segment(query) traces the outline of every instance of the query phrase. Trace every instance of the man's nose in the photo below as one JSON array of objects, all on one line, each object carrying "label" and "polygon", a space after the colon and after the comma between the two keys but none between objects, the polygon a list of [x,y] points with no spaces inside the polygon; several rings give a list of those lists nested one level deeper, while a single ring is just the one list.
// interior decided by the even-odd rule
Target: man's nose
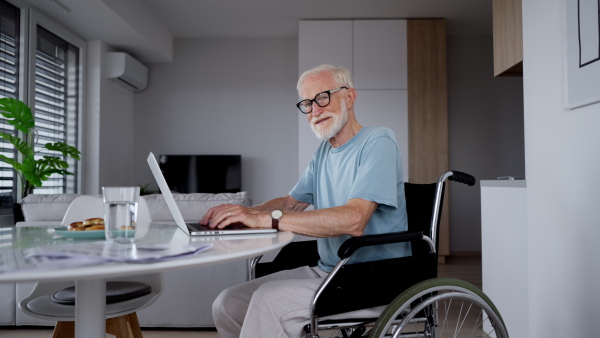
[{"label": "man's nose", "polygon": [[315,100],[313,103],[312,101],[312,109],[311,114],[316,117],[323,113],[324,109],[317,104]]}]

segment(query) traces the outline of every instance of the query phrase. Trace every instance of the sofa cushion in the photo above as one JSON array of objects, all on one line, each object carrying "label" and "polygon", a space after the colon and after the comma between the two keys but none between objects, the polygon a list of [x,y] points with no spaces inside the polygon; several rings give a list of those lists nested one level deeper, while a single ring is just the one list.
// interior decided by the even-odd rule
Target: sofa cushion
[{"label": "sofa cushion", "polygon": [[80,196],[79,194],[30,194],[21,201],[21,205],[25,221],[51,221],[62,220],[69,206],[74,199]]},{"label": "sofa cushion", "polygon": [[[76,194],[31,194],[24,198],[21,202],[24,217],[26,222],[47,221],[56,221],[61,222],[72,201],[82,195]],[[175,200],[185,220],[190,221],[197,221],[211,208],[218,205],[227,203],[246,206],[250,206],[250,201],[247,197],[246,191],[236,193],[227,193],[211,194],[205,193],[173,194]],[[174,220],[164,200],[162,194],[143,195],[147,203],[151,214],[152,221],[172,221]]]},{"label": "sofa cushion", "polygon": [[[199,221],[209,209],[220,204],[233,204],[246,206],[250,206],[250,202],[246,195],[246,192],[239,192],[237,193],[222,193],[216,194],[200,193],[178,194],[172,194],[183,217],[185,221]],[[153,221],[175,221],[168,208],[162,194],[153,194],[151,195],[144,195],[150,210],[151,216]]]}]

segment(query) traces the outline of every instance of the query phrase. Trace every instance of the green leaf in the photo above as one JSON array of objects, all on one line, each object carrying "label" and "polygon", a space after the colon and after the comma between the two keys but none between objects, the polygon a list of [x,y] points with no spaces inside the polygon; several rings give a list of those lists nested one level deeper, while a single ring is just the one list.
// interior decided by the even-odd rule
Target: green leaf
[{"label": "green leaf", "polygon": [[44,159],[37,160],[37,167],[38,173],[46,175],[50,175],[54,173],[62,174],[67,175],[74,175],[66,170],[70,166],[67,162],[62,159],[58,157],[44,156]]},{"label": "green leaf", "polygon": [[64,156],[68,156],[77,160],[80,160],[80,156],[78,156],[82,153],[74,147],[66,144],[62,142],[58,142],[54,143],[49,143],[45,144],[45,148],[50,150],[57,151],[61,152]]},{"label": "green leaf", "polygon": [[0,155],[0,160],[8,164],[13,166],[15,170],[20,171],[22,171],[22,164],[15,160],[16,159],[9,158],[3,155]]},{"label": "green leaf", "polygon": [[25,133],[28,133],[30,129],[34,127],[35,123],[33,115],[30,108],[26,104],[21,101],[11,98],[2,98],[0,101],[0,114],[7,119],[7,122],[12,125],[17,129]]},{"label": "green leaf", "polygon": [[6,133],[0,132],[0,137],[1,137],[5,139],[15,146],[16,149],[22,154],[26,157],[32,157],[34,156],[34,152],[33,148],[24,141],[23,141],[19,138],[13,135]]},{"label": "green leaf", "polygon": [[69,167],[69,164],[61,158],[57,157],[49,156],[44,156],[44,160],[38,160],[39,165],[43,164],[51,168],[60,169],[65,169]]},{"label": "green leaf", "polygon": [[37,187],[42,187],[42,181],[47,179],[39,175],[37,166],[36,165],[36,161],[32,158],[24,158],[22,165],[22,169],[23,175],[27,181],[28,181],[33,185]]}]

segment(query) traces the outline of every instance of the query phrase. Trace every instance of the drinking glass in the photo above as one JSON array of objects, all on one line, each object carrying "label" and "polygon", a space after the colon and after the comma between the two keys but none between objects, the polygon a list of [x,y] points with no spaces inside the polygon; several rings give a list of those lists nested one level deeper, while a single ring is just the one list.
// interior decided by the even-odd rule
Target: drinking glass
[{"label": "drinking glass", "polygon": [[139,193],[140,187],[103,187],[104,214],[105,220],[105,233],[106,241],[113,243],[135,243],[135,231],[137,220]]}]

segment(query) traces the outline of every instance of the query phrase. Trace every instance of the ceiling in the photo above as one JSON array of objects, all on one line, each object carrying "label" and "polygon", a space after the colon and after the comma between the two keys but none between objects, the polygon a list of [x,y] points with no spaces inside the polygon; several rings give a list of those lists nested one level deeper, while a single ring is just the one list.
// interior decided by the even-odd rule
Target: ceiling
[{"label": "ceiling", "polygon": [[139,0],[169,30],[174,37],[292,37],[298,35],[298,21],[310,19],[337,19],[426,18],[447,18],[448,35],[480,35],[492,33],[492,17],[491,0]]},{"label": "ceiling", "polygon": [[492,0],[25,0],[31,5],[87,40],[100,40],[115,48],[128,52],[143,62],[171,62],[173,58],[173,40],[179,38],[242,38],[265,37],[296,37],[298,33],[298,21],[321,19],[387,19],[410,18],[446,18],[448,35],[492,35]]}]

